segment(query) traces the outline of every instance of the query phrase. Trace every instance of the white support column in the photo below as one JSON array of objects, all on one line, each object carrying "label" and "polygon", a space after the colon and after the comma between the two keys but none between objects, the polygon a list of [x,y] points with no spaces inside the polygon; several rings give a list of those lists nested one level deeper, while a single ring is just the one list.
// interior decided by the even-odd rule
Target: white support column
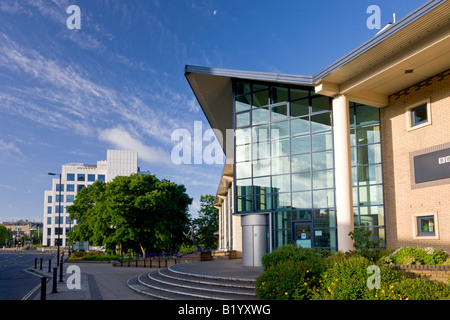
[{"label": "white support column", "polygon": [[353,249],[353,242],[347,234],[354,230],[353,211],[352,186],[351,155],[349,111],[348,99],[344,94],[334,97],[332,106],[333,110],[334,138],[335,178],[336,202],[337,227],[338,239],[338,250],[345,252]]}]

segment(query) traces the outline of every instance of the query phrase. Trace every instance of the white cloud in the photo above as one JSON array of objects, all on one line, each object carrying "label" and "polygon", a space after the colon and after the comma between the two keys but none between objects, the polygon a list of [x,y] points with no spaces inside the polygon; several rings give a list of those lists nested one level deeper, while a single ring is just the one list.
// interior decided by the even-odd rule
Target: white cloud
[{"label": "white cloud", "polygon": [[166,164],[171,162],[170,157],[168,153],[160,148],[145,145],[143,142],[136,138],[131,136],[129,132],[123,128],[119,127],[99,131],[99,139],[103,141],[107,142],[111,144],[115,147],[120,149],[135,150],[138,152],[138,157],[145,162],[151,164]]},{"label": "white cloud", "polygon": [[0,139],[0,152],[10,154],[11,152],[11,151],[17,154],[22,156],[23,155],[21,151],[14,143],[10,142],[6,142]]}]

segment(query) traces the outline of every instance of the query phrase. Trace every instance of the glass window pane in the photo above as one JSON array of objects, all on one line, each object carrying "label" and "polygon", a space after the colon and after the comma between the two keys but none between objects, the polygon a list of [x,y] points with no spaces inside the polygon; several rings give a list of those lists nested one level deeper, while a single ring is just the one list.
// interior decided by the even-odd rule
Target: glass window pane
[{"label": "glass window pane", "polygon": [[270,167],[270,159],[265,159],[267,160],[259,160],[253,161],[253,176],[255,177],[262,176],[266,176],[271,174]]},{"label": "glass window pane", "polygon": [[292,191],[302,191],[311,190],[311,173],[309,172],[303,172],[305,173],[300,173],[292,174]]},{"label": "glass window pane", "polygon": [[316,189],[333,188],[334,186],[334,179],[333,170],[327,170],[325,171],[314,171],[313,174],[313,188]]},{"label": "glass window pane", "polygon": [[249,126],[250,124],[250,112],[246,112],[242,113],[236,114],[236,127],[240,127]]},{"label": "glass window pane", "polygon": [[77,181],[85,181],[85,174],[77,174]]},{"label": "glass window pane", "polygon": [[290,92],[290,99],[293,100],[304,98],[308,98],[309,94],[309,90],[297,89],[291,89]]},{"label": "glass window pane", "polygon": [[237,200],[237,211],[240,212],[247,212],[252,211],[252,198],[251,196],[249,197],[238,197]]},{"label": "glass window pane", "polygon": [[313,170],[331,169],[334,165],[333,152],[331,151],[324,151],[326,152],[321,152],[313,153],[312,156],[312,166]]},{"label": "glass window pane", "polygon": [[302,155],[292,156],[291,159],[291,167],[292,172],[310,171],[311,169],[311,155],[309,154],[304,154]]},{"label": "glass window pane", "polygon": [[331,124],[331,113],[324,113],[320,114],[311,116],[311,132],[318,132],[330,130],[332,129]]},{"label": "glass window pane", "polygon": [[289,193],[276,193],[278,194],[273,194],[273,209],[290,209],[291,207],[291,194]]},{"label": "glass window pane", "polygon": [[237,163],[236,166],[236,179],[248,178],[251,177],[251,162],[243,162],[241,163]]},{"label": "glass window pane", "polygon": [[237,82],[236,81],[235,88],[235,95],[238,95],[248,93],[251,91],[251,85],[249,83]]},{"label": "glass window pane", "polygon": [[297,117],[304,116],[309,114],[309,99],[307,98],[290,102],[290,116],[293,117]]},{"label": "glass window pane", "polygon": [[424,123],[428,121],[427,106],[426,104],[415,108],[411,110],[412,121],[412,125],[418,125]]},{"label": "glass window pane", "polygon": [[312,211],[310,210],[300,210],[298,211],[293,211],[292,214],[292,221],[301,220],[311,221],[313,218]]},{"label": "glass window pane", "polygon": [[[253,93],[253,107],[260,107],[265,106],[269,104],[269,90],[267,89],[265,90],[264,90],[256,92]],[[254,91],[257,86],[255,84],[254,89]]]},{"label": "glass window pane", "polygon": [[249,161],[251,160],[251,145],[243,145],[239,146],[236,146],[236,162]]},{"label": "glass window pane", "polygon": [[75,181],[75,174],[67,174],[67,181]]},{"label": "glass window pane", "polygon": [[356,145],[356,139],[355,128],[350,128],[350,143],[352,147]]},{"label": "glass window pane", "polygon": [[418,220],[418,232],[419,236],[434,236],[435,234],[435,225],[434,216],[427,216],[425,217],[419,217]]},{"label": "glass window pane", "polygon": [[95,174],[88,174],[88,181],[95,181]]},{"label": "glass window pane", "polygon": [[263,107],[265,108],[257,108],[252,110],[252,124],[255,125],[264,123],[268,123],[270,119],[270,115],[268,107]]},{"label": "glass window pane", "polygon": [[381,148],[380,144],[373,144],[375,145],[370,145],[357,147],[357,152],[358,164],[361,165],[372,163],[381,163]]},{"label": "glass window pane", "polygon": [[279,176],[272,176],[272,187],[274,192],[290,192],[290,175],[283,175]]},{"label": "glass window pane", "polygon": [[359,187],[359,205],[379,205],[383,204],[383,191],[382,186],[369,186],[368,187],[362,186]]},{"label": "glass window pane", "polygon": [[245,129],[237,129],[235,132],[235,137],[236,145],[247,144],[251,143],[251,129],[249,128]]},{"label": "glass window pane", "polygon": [[281,121],[283,122],[279,122],[273,123],[271,125],[271,139],[276,139],[280,138],[289,137],[289,121]]},{"label": "glass window pane", "polygon": [[311,109],[313,113],[316,112],[318,112],[326,110],[331,110],[331,101],[330,97],[324,96],[316,96],[311,98],[311,104],[312,108]]},{"label": "glass window pane", "polygon": [[283,139],[281,140],[274,140],[271,142],[272,150],[272,157],[276,157],[280,156],[289,155],[290,153],[290,149],[289,147],[290,143],[289,139]]},{"label": "glass window pane", "polygon": [[236,104],[236,112],[250,110],[251,106],[251,95],[249,94],[241,96],[235,98]]},{"label": "glass window pane", "polygon": [[272,216],[273,216],[272,221],[273,219],[273,229],[287,229],[291,227],[291,212],[289,211],[280,211],[278,212],[274,212]]},{"label": "glass window pane", "polygon": [[311,191],[307,191],[305,192],[298,192],[292,193],[292,205],[293,209],[311,209],[312,207],[312,195]]},{"label": "glass window pane", "polygon": [[309,119],[310,118],[307,117],[303,118],[291,119],[291,136],[307,134],[310,132],[310,124]]},{"label": "glass window pane", "polygon": [[271,193],[272,189],[271,190],[270,177],[264,177],[262,178],[257,178],[253,179],[254,194],[260,194]]},{"label": "glass window pane", "polygon": [[252,130],[253,140],[254,144],[256,142],[265,141],[269,139],[270,137],[269,125],[268,124],[266,125],[262,125],[253,127]]},{"label": "glass window pane", "polygon": [[354,104],[351,102],[350,103],[351,107],[349,109],[349,114],[350,126],[354,126],[355,122],[355,108],[351,106]]},{"label": "glass window pane", "polygon": [[358,178],[359,185],[380,184],[382,183],[382,167],[380,163],[379,165],[361,166],[358,167],[358,174],[357,178]]},{"label": "glass window pane", "polygon": [[289,91],[288,88],[280,87],[272,87],[271,90],[271,103],[274,104],[282,102],[287,101],[289,100],[288,95]]},{"label": "glass window pane", "polygon": [[317,227],[334,227],[336,226],[335,219],[335,210],[333,209],[315,209],[314,212],[314,226]]},{"label": "glass window pane", "polygon": [[364,126],[358,127],[356,128],[356,132],[357,144],[359,145],[366,144],[379,143],[381,138],[380,133],[380,129],[379,125],[366,125],[368,126]]},{"label": "glass window pane", "polygon": [[317,248],[335,248],[336,246],[336,229],[332,228],[330,229],[318,229],[320,230],[315,229],[314,232],[314,246]]},{"label": "glass window pane", "polygon": [[311,149],[310,138],[309,134],[305,136],[302,136],[291,138],[291,152],[292,154],[303,153],[310,153]]},{"label": "glass window pane", "polygon": [[316,208],[331,208],[335,206],[334,203],[334,190],[332,189],[330,190],[317,190],[313,191],[313,207]]},{"label": "glass window pane", "polygon": [[252,180],[250,179],[245,179],[241,180],[237,180],[236,183],[237,196],[242,196],[252,194]]},{"label": "glass window pane", "polygon": [[270,141],[264,141],[262,142],[253,144],[253,158],[254,160],[258,159],[269,158],[270,156]]},{"label": "glass window pane", "polygon": [[312,151],[320,151],[330,149],[332,149],[333,145],[332,136],[331,132],[327,132],[323,133],[317,134],[312,135]]},{"label": "glass window pane", "polygon": [[271,112],[272,119],[270,120],[274,121],[281,120],[287,118],[288,112],[287,108],[287,104],[282,104],[284,105],[280,105],[272,107],[272,114]]},{"label": "glass window pane", "polygon": [[378,108],[364,105],[358,105],[355,110],[356,114],[356,125],[380,121],[379,116],[379,110]]},{"label": "glass window pane", "polygon": [[280,247],[284,245],[290,244],[292,242],[291,233],[291,229],[284,229],[282,230],[275,230],[273,233],[273,249],[279,248]]},{"label": "glass window pane", "polygon": [[271,210],[272,208],[271,199],[272,195],[270,194],[263,194],[259,195],[255,195],[253,201],[254,211],[264,211]]},{"label": "glass window pane", "polygon": [[363,226],[373,226],[384,225],[384,211],[383,206],[361,206],[360,209],[360,225]]},{"label": "glass window pane", "polygon": [[290,172],[290,166],[289,157],[279,157],[277,158],[272,158],[272,174],[285,174]]},{"label": "glass window pane", "polygon": [[105,175],[100,175],[99,173],[98,177],[98,181],[101,181],[105,182]]}]

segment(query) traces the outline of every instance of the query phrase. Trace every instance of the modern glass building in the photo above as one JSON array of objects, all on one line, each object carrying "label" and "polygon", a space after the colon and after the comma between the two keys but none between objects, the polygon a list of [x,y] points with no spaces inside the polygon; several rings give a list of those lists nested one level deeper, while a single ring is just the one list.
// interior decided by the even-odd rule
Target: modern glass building
[{"label": "modern glass building", "polygon": [[[216,206],[219,210],[219,247],[237,251],[246,266],[260,266],[262,255],[286,244],[343,251],[353,250],[353,242],[348,233],[362,227],[370,229],[373,240],[391,248],[409,245],[450,249],[450,202],[447,198],[450,191],[450,166],[446,165],[450,152],[448,105],[450,101],[450,3],[442,0],[430,0],[362,45],[313,76],[258,72],[186,66],[185,76],[212,128],[219,130],[224,139],[220,141],[227,158],[216,195]],[[233,136],[224,134],[232,128]]]}]

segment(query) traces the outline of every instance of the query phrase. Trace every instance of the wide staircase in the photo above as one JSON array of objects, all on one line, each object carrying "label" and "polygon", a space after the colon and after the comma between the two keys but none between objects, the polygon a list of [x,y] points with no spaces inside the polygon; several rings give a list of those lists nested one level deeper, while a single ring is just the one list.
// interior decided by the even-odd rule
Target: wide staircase
[{"label": "wide staircase", "polygon": [[157,299],[172,300],[256,300],[254,282],[254,280],[231,277],[202,274],[190,272],[182,269],[177,265],[164,268],[154,269],[150,271],[133,277],[128,280],[127,285],[133,290]]}]

